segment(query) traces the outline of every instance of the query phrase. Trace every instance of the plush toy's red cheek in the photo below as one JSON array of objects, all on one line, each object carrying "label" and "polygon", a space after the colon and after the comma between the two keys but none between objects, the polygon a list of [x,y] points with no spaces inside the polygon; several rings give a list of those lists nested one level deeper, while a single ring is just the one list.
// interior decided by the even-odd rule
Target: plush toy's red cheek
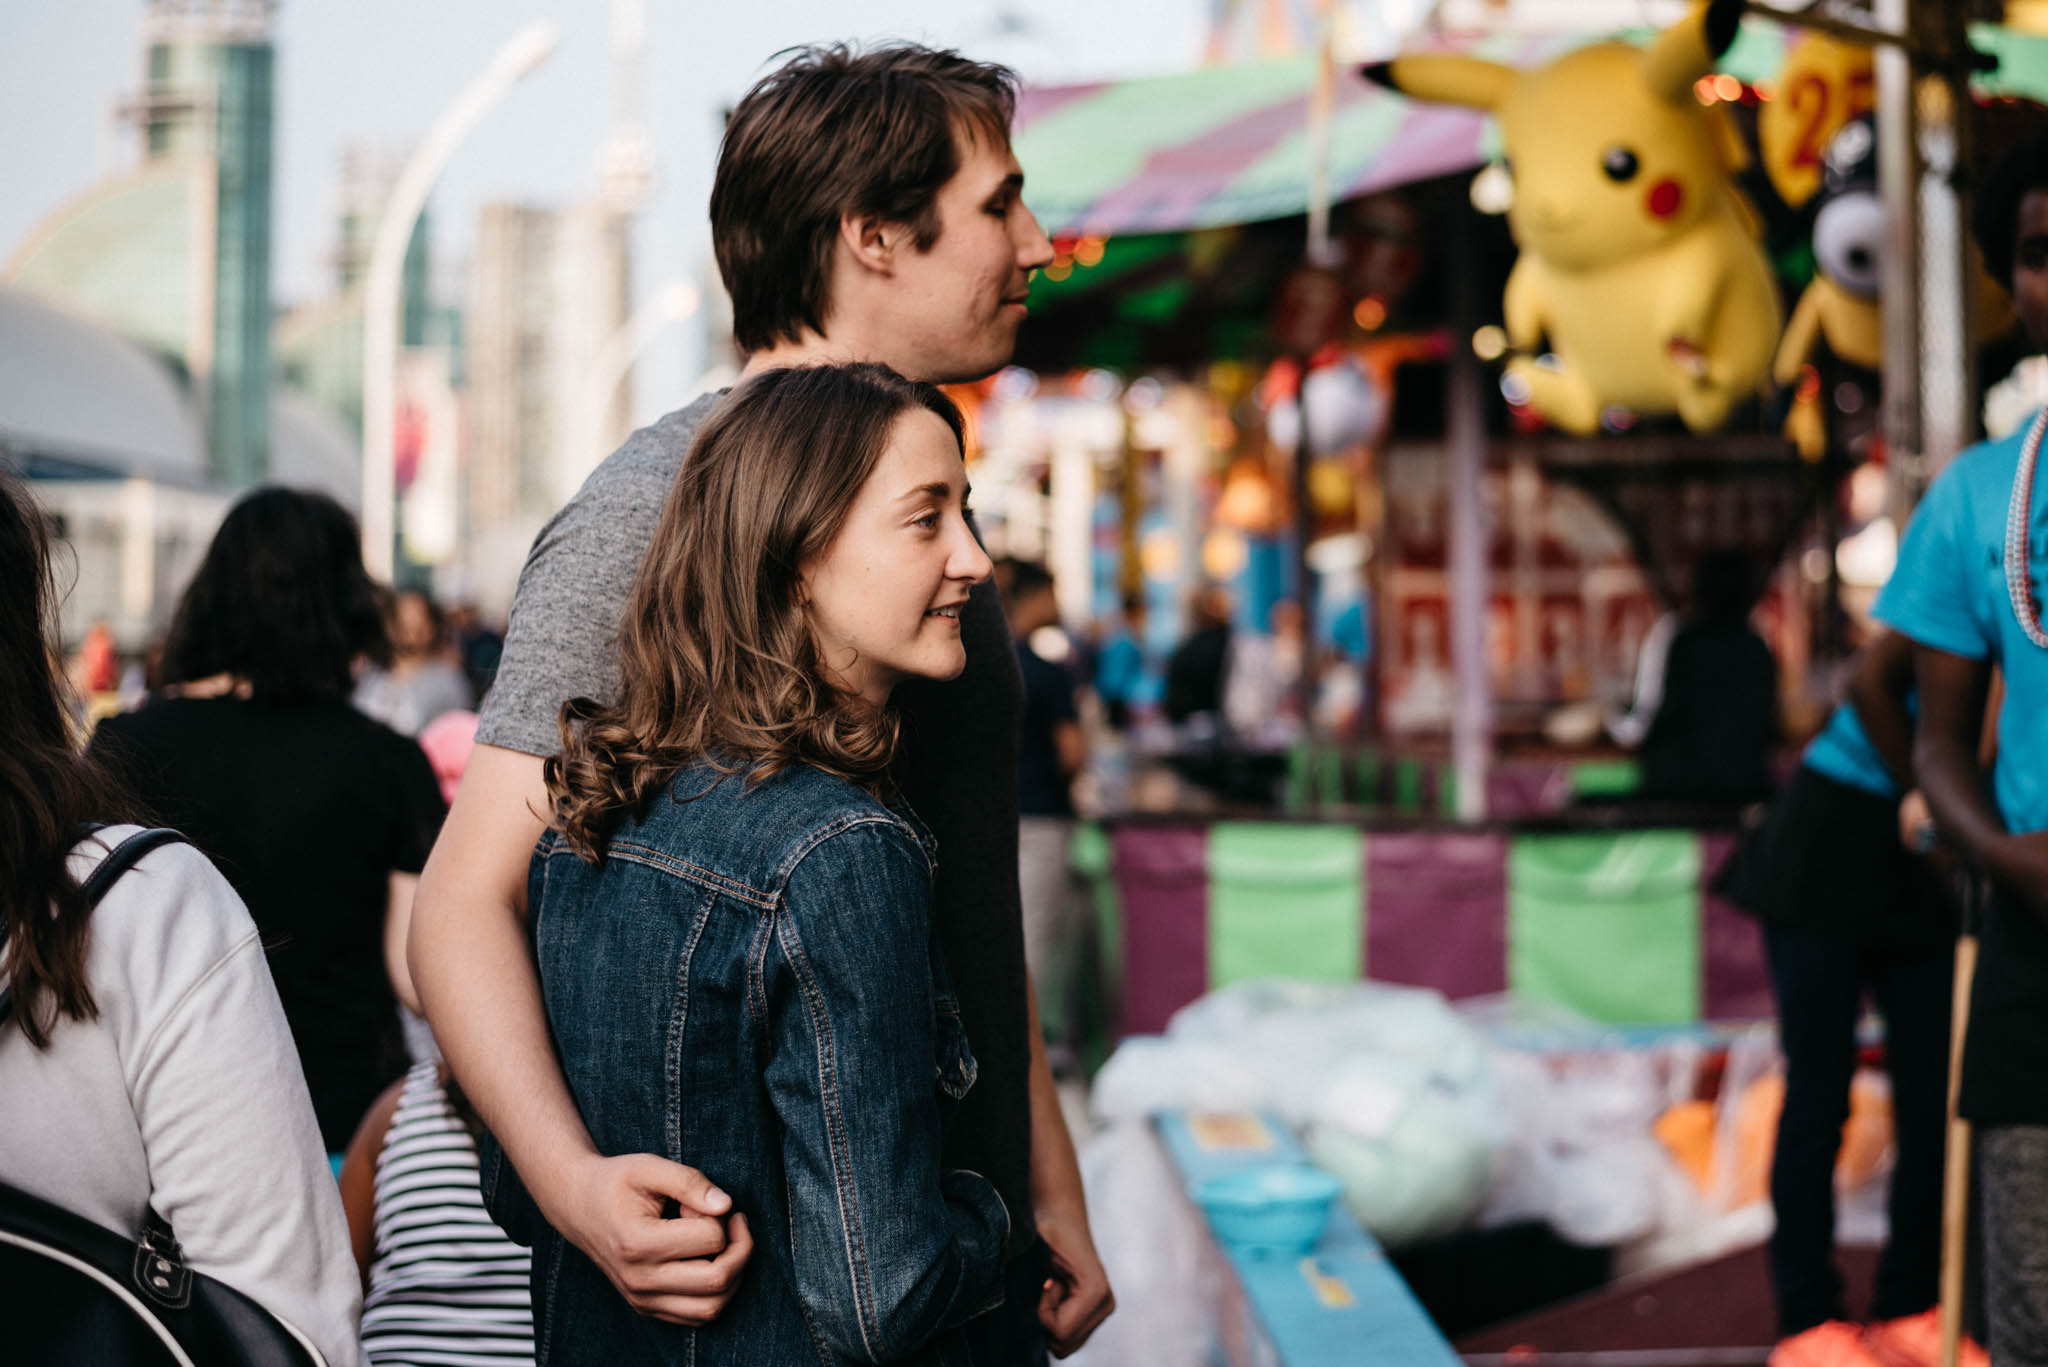
[{"label": "plush toy's red cheek", "polygon": [[1662,179],[1652,186],[1646,197],[1646,207],[1649,214],[1658,219],[1669,218],[1678,211],[1683,201],[1683,191],[1681,185],[1674,179]]}]

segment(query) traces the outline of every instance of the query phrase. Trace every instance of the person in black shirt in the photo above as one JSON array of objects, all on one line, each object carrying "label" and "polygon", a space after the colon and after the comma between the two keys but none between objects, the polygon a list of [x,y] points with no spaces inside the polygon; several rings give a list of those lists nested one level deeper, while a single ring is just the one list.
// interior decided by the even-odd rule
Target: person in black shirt
[{"label": "person in black shirt", "polygon": [[1748,559],[1736,551],[1705,552],[1694,570],[1690,610],[1672,642],[1666,662],[1662,700],[1641,747],[1641,798],[1740,805],[1762,800],[1771,794],[1770,758],[1780,736],[1775,658],[1747,619],[1756,587]]},{"label": "person in black shirt", "polygon": [[1191,629],[1168,659],[1163,709],[1167,718],[1178,725],[1203,715],[1215,726],[1220,726],[1223,690],[1231,637],[1229,600],[1222,590],[1211,586],[1197,594],[1190,605]]},{"label": "person in black shirt", "polygon": [[329,1153],[342,1153],[357,1121],[406,1064],[387,956],[400,967],[412,889],[444,814],[437,783],[419,746],[350,706],[351,668],[356,658],[388,659],[389,646],[352,518],[324,495],[264,487],[230,510],[176,611],[166,645],[163,688],[135,712],[106,718],[92,735],[91,752],[127,781],[139,802],[204,850],[245,901],[261,933]]},{"label": "person in black shirt", "polygon": [[1069,789],[1084,760],[1084,742],[1075,704],[1075,682],[1063,666],[1041,657],[1031,644],[1032,634],[1059,621],[1053,577],[1040,565],[1021,561],[1011,563],[1006,611],[1023,685],[1024,701],[1019,753],[1019,877],[1027,965],[1037,993],[1041,1026],[1056,1060],[1070,1053],[1074,1021],[1081,943],[1086,930],[1083,906],[1069,862],[1075,812]]}]

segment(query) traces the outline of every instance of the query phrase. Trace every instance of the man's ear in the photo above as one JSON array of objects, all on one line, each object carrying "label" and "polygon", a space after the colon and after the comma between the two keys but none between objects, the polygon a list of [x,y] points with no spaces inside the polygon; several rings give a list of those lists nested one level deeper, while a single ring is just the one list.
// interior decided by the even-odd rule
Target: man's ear
[{"label": "man's ear", "polygon": [[842,214],[839,226],[839,238],[842,248],[861,266],[882,275],[893,273],[893,253],[905,229],[874,214],[849,210]]}]

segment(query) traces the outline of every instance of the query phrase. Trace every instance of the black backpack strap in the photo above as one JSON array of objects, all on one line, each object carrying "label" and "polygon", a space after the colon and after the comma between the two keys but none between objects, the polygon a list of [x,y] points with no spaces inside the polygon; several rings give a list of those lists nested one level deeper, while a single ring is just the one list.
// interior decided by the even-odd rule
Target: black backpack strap
[{"label": "black backpack strap", "polygon": [[81,888],[87,907],[96,906],[113,884],[118,879],[148,853],[159,846],[185,840],[180,832],[167,828],[150,828],[132,835],[113,848],[94,870]]},{"label": "black backpack strap", "polygon": [[[185,837],[178,831],[167,828],[149,828],[133,834],[114,847],[80,886],[87,908],[96,906],[116,880],[153,849],[166,844],[183,841]],[[11,984],[0,983],[0,1021],[11,1017]],[[84,835],[93,834],[106,827],[95,826],[86,828]]]}]

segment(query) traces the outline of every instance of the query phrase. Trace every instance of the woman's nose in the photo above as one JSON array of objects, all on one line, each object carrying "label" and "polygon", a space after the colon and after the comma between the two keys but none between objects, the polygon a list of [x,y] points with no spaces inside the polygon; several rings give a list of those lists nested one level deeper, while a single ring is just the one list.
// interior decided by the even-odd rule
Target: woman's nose
[{"label": "woman's nose", "polygon": [[963,527],[960,532],[961,544],[957,547],[949,565],[949,573],[954,577],[964,579],[972,583],[979,583],[991,578],[993,568],[991,560],[971,532]]}]

